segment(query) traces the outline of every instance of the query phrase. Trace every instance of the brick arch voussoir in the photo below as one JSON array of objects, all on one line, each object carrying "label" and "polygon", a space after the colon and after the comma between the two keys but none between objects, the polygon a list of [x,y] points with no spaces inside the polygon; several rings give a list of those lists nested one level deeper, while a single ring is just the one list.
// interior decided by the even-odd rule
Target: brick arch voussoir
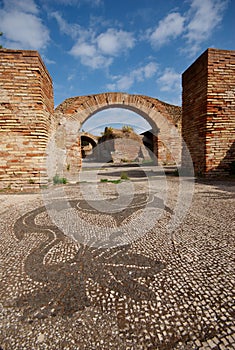
[{"label": "brick arch voussoir", "polygon": [[[82,164],[81,149],[81,127],[84,122],[93,115],[102,110],[114,107],[132,110],[140,115],[148,121],[153,129],[154,138],[154,152],[161,161],[165,161],[167,155],[166,148],[172,149],[172,159],[175,159],[178,165],[180,156],[181,143],[175,132],[175,124],[180,114],[180,108],[176,106],[170,105],[151,97],[140,95],[131,95],[126,93],[116,92],[107,92],[94,95],[73,97],[66,100],[55,109],[54,120],[55,131],[52,140],[52,144],[59,142],[58,148],[64,155],[65,159],[61,161],[59,152],[58,155],[58,161],[57,168],[62,169],[65,176],[72,182],[76,177]],[[65,137],[65,141],[62,146],[61,142],[60,134],[63,130]],[[69,163],[69,170],[66,169]]]},{"label": "brick arch voussoir", "polygon": [[94,147],[96,146],[98,142],[98,138],[97,138],[93,135],[87,132],[82,132],[80,135],[82,141],[82,138],[87,139],[92,145]]},{"label": "brick arch voussoir", "polygon": [[80,96],[67,99],[62,104],[58,106],[55,112],[55,116],[59,119],[63,117],[76,120],[81,124],[87,119],[96,113],[102,110],[116,107],[129,109],[139,114],[147,120],[153,127],[163,123],[163,118],[166,118],[167,122],[171,124],[175,124],[174,116],[173,113],[169,113],[169,107],[167,108],[167,104],[159,100],[147,96],[139,95],[131,95],[126,93],[114,92],[106,92],[106,93],[84,96]]}]

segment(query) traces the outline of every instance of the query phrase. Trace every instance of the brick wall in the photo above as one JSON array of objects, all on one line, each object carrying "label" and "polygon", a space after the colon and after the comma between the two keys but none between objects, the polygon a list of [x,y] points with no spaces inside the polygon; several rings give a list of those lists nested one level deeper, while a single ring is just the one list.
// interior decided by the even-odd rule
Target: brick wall
[{"label": "brick wall", "polygon": [[0,146],[0,184],[1,188],[11,186],[11,188],[39,186],[40,178],[46,176],[46,172],[44,160],[50,127],[51,119],[54,108],[52,82],[50,76],[39,55],[36,51],[32,51],[0,49],[0,137],[1,141]]},{"label": "brick wall", "polygon": [[180,164],[181,160],[181,144],[179,135],[181,128],[181,108],[177,106],[171,105],[151,97],[140,95],[132,95],[120,92],[104,93],[86,96],[79,96],[67,99],[56,108],[55,115],[58,121],[66,117],[68,121],[71,117],[82,124],[90,116],[103,109],[116,107],[130,109],[148,120],[153,128],[159,131],[152,133],[157,135],[157,137],[153,137],[154,153],[158,159],[160,164]]},{"label": "brick wall", "polygon": [[206,143],[206,173],[210,176],[228,174],[231,172],[231,165],[235,160],[235,93],[235,51],[208,49],[208,80],[207,103],[207,120]]},{"label": "brick wall", "polygon": [[[190,152],[196,174],[206,176],[228,175],[231,171],[232,162],[235,160],[234,155],[235,123],[235,51],[231,51],[214,49],[208,49],[184,72],[182,77],[183,91],[182,120],[182,135]],[[187,167],[188,161],[183,150],[183,167]]]},{"label": "brick wall", "polygon": [[[195,173],[199,174],[205,172],[205,144],[206,122],[207,96],[207,63],[208,57],[207,52],[201,56],[183,73],[182,80],[183,87],[182,106],[182,136],[187,145],[191,155],[194,166]],[[184,149],[183,148],[182,161],[184,167],[188,167],[188,160]]]},{"label": "brick wall", "polygon": [[96,147],[94,148],[93,153],[93,157],[98,161],[107,162],[111,161],[118,164],[124,162],[131,162],[135,161],[142,162],[143,160],[147,161],[151,161],[151,156],[148,151],[148,150],[144,145],[142,141],[142,137],[141,137],[133,132],[129,133],[122,133],[121,130],[115,129],[117,137],[107,137],[103,136]]},{"label": "brick wall", "polygon": [[[165,159],[179,163],[180,148],[176,141],[174,130],[169,127],[171,121],[181,129],[180,118],[180,108],[165,104],[155,99],[144,96],[115,93],[107,93],[68,99],[54,112],[52,80],[39,55],[36,51],[0,49],[0,189],[9,186],[13,188],[38,187],[43,178],[46,183],[47,176],[52,177],[59,167],[67,178],[77,176],[81,165],[81,153],[80,136],[78,132],[81,123],[98,110],[110,107],[125,106],[150,119],[157,125],[162,123],[158,137],[154,139],[154,150],[158,153],[159,163]],[[235,51],[208,49],[185,71],[182,78],[183,84],[183,103],[182,134],[192,157],[196,173],[200,175],[212,176],[217,175],[226,175],[230,173],[235,161],[234,147],[235,133]],[[52,136],[49,143],[51,150],[49,160],[46,168],[45,161],[49,136]],[[166,144],[171,146],[174,154],[166,153]],[[187,167],[187,159],[183,151],[183,167]],[[64,133],[64,144],[59,147],[62,139],[57,136]]]}]

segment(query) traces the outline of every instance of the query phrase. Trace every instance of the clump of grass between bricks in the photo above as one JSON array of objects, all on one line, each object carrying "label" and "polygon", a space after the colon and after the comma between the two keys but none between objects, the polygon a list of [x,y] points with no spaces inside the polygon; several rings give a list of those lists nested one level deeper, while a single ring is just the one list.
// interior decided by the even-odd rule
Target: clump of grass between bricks
[{"label": "clump of grass between bricks", "polygon": [[121,180],[129,180],[128,174],[126,172],[122,172],[120,176]]},{"label": "clump of grass between bricks", "polygon": [[104,179],[100,179],[100,182],[104,183],[110,181],[107,179],[102,178]]},{"label": "clump of grass between bricks", "polygon": [[114,180],[110,180],[106,178],[104,178],[100,179],[100,182],[105,183],[110,183],[119,184],[119,183],[123,181],[121,180],[129,180],[129,178],[126,172],[122,172],[120,176],[120,179]]},{"label": "clump of grass between bricks", "polygon": [[62,177],[62,178],[57,175],[56,174],[53,178],[53,181],[54,185],[59,184],[67,184],[67,182],[68,182],[66,178]]},{"label": "clump of grass between bricks", "polygon": [[[48,189],[48,185],[40,185],[40,187],[39,185],[40,189]],[[0,350],[1,350],[1,349],[0,348]]]},{"label": "clump of grass between bricks", "polygon": [[100,182],[105,183],[112,183],[117,184],[121,182],[121,179],[115,180],[104,179],[100,179]]}]

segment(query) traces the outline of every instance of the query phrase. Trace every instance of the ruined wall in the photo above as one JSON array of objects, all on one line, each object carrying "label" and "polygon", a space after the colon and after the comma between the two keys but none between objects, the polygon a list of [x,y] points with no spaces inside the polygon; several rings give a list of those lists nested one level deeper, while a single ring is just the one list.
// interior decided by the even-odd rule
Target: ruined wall
[{"label": "ruined wall", "polygon": [[[139,114],[149,122],[154,130],[157,130],[157,136],[154,142],[154,152],[156,155],[160,164],[164,163],[177,164],[179,165],[181,160],[181,141],[178,130],[180,129],[174,126],[180,125],[181,113],[181,107],[170,105],[159,100],[147,96],[139,95],[131,95],[126,93],[116,92],[107,92],[104,93],[86,96],[79,96],[67,99],[56,108],[55,113],[55,117],[58,123],[64,123],[65,126],[69,121],[77,122],[81,126],[83,122],[96,113],[107,108],[122,108],[131,110]],[[78,139],[74,138],[74,144],[71,143],[70,147],[77,148],[77,152],[66,159],[64,163],[68,162],[70,165],[70,172],[65,175],[69,178],[68,179],[77,174],[79,169],[77,169],[79,148]],[[69,150],[67,147],[67,155]],[[65,170],[62,173],[65,174]]]},{"label": "ruined wall", "polygon": [[[182,119],[182,135],[190,152],[194,165],[195,173],[198,175],[208,176],[227,175],[231,172],[235,158],[234,151],[235,129],[235,51],[231,51],[214,49],[207,49],[182,75],[183,92]],[[187,158],[183,150],[183,166],[187,168]]]},{"label": "ruined wall", "polygon": [[45,155],[52,114],[54,109],[52,82],[50,76],[39,55],[36,51],[0,49],[0,136],[1,140],[0,147],[0,184],[1,188],[8,187],[14,188],[25,187],[37,187],[46,174],[45,163]]},{"label": "ruined wall", "polygon": [[[158,155],[159,163],[180,163],[181,146],[179,136],[181,125],[181,109],[150,97],[139,95],[131,95],[124,93],[107,93],[76,97],[65,100],[54,112],[52,80],[37,51],[0,49],[0,188],[26,188],[37,187],[42,184],[57,171],[67,178],[76,180],[81,166],[81,147],[79,130],[83,122],[95,113],[104,109],[117,107],[132,110],[144,117],[158,131],[153,140],[154,152]],[[235,52],[215,49],[208,49],[183,73],[183,101],[182,134],[189,150],[194,164],[196,174],[208,176],[231,174],[235,169]],[[183,167],[187,168],[187,158],[183,151]],[[50,151],[46,164],[46,155]]]},{"label": "ruined wall", "polygon": [[133,130],[125,131],[121,129],[117,129],[111,128],[111,131],[106,131],[110,128],[106,127],[102,137],[99,139],[98,144],[93,150],[93,156],[97,161],[106,162],[112,162],[117,164],[124,163],[136,162],[151,161],[151,156],[146,148],[143,143],[143,137],[137,134]]}]

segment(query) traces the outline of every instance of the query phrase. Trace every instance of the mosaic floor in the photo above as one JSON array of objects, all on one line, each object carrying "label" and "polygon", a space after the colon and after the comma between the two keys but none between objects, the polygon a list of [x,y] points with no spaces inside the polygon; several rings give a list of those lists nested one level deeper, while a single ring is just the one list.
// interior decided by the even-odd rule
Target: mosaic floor
[{"label": "mosaic floor", "polygon": [[[53,205],[47,204],[40,194],[1,194],[0,225],[1,272],[0,311],[1,322],[0,345],[2,350],[23,350],[128,349],[235,349],[234,260],[234,244],[235,224],[234,220],[235,182],[218,182],[196,183],[192,203],[183,221],[171,236],[166,228],[174,212],[178,179],[169,176],[167,180],[171,195],[163,205],[161,197],[147,195],[145,179],[134,179],[134,197],[124,210],[101,212],[92,204],[92,198],[88,201],[83,198],[83,184],[65,187],[62,197],[60,185],[53,193]],[[99,186],[111,208],[117,197],[116,184],[100,182]],[[161,214],[154,224],[148,225],[155,213],[160,210]],[[130,235],[136,231],[136,239]],[[66,193],[66,203],[62,198]]]}]

